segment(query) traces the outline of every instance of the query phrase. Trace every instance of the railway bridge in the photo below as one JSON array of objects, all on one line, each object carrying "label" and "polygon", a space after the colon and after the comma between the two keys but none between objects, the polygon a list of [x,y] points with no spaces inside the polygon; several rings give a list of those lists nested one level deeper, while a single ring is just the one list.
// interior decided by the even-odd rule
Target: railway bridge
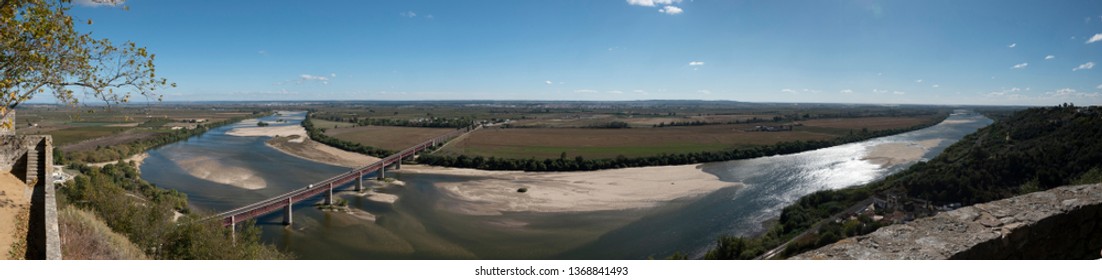
[{"label": "railway bridge", "polygon": [[283,211],[283,224],[287,225],[292,224],[293,204],[318,195],[325,195],[325,203],[330,205],[333,201],[333,193],[336,188],[343,187],[347,184],[354,182],[354,187],[357,192],[363,190],[363,178],[375,171],[378,178],[384,178],[386,168],[393,165],[395,169],[400,169],[402,160],[413,157],[417,153],[429,148],[436,147],[451,139],[476,130],[482,127],[482,125],[471,125],[425,141],[368,165],[354,169],[265,200],[220,213],[207,219],[219,219],[224,226],[232,226],[238,223],[277,211]]}]

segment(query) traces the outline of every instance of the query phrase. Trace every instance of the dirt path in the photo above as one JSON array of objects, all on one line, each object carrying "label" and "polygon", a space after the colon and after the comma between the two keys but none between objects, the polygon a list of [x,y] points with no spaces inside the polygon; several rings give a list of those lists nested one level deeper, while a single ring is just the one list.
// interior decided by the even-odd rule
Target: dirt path
[{"label": "dirt path", "polygon": [[26,193],[27,189],[26,184],[10,173],[4,172],[0,176],[0,260],[4,260],[9,259],[9,251],[13,244],[26,239],[26,213],[29,208],[29,202],[26,198]]}]

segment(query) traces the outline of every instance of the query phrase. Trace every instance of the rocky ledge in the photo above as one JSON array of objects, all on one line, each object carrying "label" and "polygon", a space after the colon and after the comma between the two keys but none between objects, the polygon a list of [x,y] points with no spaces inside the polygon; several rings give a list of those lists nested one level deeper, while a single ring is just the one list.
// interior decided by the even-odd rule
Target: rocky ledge
[{"label": "rocky ledge", "polygon": [[1098,259],[1102,245],[1102,184],[1067,186],[962,208],[942,213],[906,224],[887,226],[867,235],[851,238],[793,257],[793,259]]}]

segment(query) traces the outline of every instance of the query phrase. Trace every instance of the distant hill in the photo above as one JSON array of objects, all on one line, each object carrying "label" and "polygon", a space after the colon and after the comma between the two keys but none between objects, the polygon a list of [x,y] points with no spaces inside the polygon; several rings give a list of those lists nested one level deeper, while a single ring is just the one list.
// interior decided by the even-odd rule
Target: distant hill
[{"label": "distant hill", "polygon": [[904,188],[909,196],[929,200],[936,204],[960,203],[966,205],[991,201],[1026,193],[1074,183],[1096,183],[1102,179],[1102,107],[1086,107],[1061,106],[1022,110],[967,136],[930,161],[916,164],[907,170],[871,186],[877,188]]}]

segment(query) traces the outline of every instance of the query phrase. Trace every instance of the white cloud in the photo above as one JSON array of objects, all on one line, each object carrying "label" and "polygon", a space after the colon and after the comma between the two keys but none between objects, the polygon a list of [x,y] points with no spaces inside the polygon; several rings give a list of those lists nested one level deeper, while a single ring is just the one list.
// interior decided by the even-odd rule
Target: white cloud
[{"label": "white cloud", "polygon": [[919,79],[915,80],[915,83],[922,83],[923,81],[922,79]]},{"label": "white cloud", "polygon": [[313,81],[320,82],[324,85],[328,84],[330,79],[327,77],[307,74],[303,74],[299,76],[299,83]]},{"label": "white cloud", "polygon": [[1028,67],[1028,63],[1021,63],[1019,64],[1013,65],[1011,69],[1022,69]]},{"label": "white cloud", "polygon": [[1088,40],[1086,43],[1087,44],[1102,41],[1102,33],[1099,33],[1095,34],[1090,38]]},{"label": "white cloud", "polygon": [[578,89],[580,90],[575,90],[574,93],[587,93],[591,94],[595,93],[599,93],[600,92],[595,90],[589,89]]},{"label": "white cloud", "polygon": [[816,94],[821,92],[821,91],[813,89],[809,89],[806,88],[802,89],[802,92],[808,93],[812,93]]},{"label": "white cloud", "polygon": [[704,62],[698,61],[692,61],[687,65],[694,66],[700,66],[705,64]]},{"label": "white cloud", "polygon": [[100,6],[116,6],[124,4],[126,0],[74,0],[73,3],[83,6],[95,7]]},{"label": "white cloud", "polygon": [[266,50],[259,50],[257,53],[260,55],[266,56],[268,54]]},{"label": "white cloud", "polygon": [[547,85],[552,85],[553,83],[552,81],[548,80],[547,80],[543,82]]},{"label": "white cloud", "polygon": [[334,73],[330,73],[330,77],[334,77],[334,78],[338,75]]},{"label": "white cloud", "polygon": [[417,14],[415,12],[411,11],[408,11],[400,13],[401,16],[411,18],[416,17]]},{"label": "white cloud", "polygon": [[1051,92],[1047,92],[1044,94],[1049,96],[1056,97],[1067,97],[1069,96],[1077,93],[1077,91],[1073,89],[1068,88],[1064,88]]},{"label": "white cloud", "polygon": [[783,93],[788,93],[793,94],[797,93],[797,91],[790,89],[786,88],[779,90]]},{"label": "white cloud", "polygon": [[905,95],[906,93],[902,91],[893,91],[892,93],[895,95]]},{"label": "white cloud", "polygon": [[430,19],[430,20],[435,18],[434,17],[432,14],[429,14],[425,16],[425,18]]},{"label": "white cloud", "polygon": [[939,88],[941,86],[939,84],[935,84],[931,87],[935,88]]},{"label": "white cloud", "polygon": [[607,91],[607,93],[612,94],[622,94],[625,92],[618,90],[613,90],[611,91]]},{"label": "white cloud", "polygon": [[886,93],[890,92],[888,90],[872,89],[873,93],[877,93],[879,94]]},{"label": "white cloud", "polygon": [[1102,84],[1101,84],[1096,87],[1098,89],[1102,89]]},{"label": "white cloud", "polygon": [[1021,89],[1016,87],[1013,88],[999,91],[990,92],[983,95],[990,97],[999,97],[1011,95],[1019,95],[1017,94],[1013,94],[1013,93],[1021,91]]},{"label": "white cloud", "polygon": [[1102,93],[1092,92],[1080,92],[1074,89],[1069,88],[1057,89],[1059,90],[1044,93],[1045,96],[1053,98],[1093,98],[1102,97]]},{"label": "white cloud", "polygon": [[1008,48],[1014,48],[1016,47],[1016,43],[1010,43],[1012,44],[1008,45]]},{"label": "white cloud", "polygon": [[1088,70],[1093,68],[1094,67],[1094,63],[1092,62],[1088,62],[1077,66],[1078,67],[1072,69],[1072,71],[1084,70]]},{"label": "white cloud", "polygon": [[713,93],[709,90],[703,89],[705,90],[698,90],[697,93],[705,94],[709,94]]},{"label": "white cloud", "polygon": [[840,93],[847,94],[852,94],[854,91],[850,89],[844,89],[840,91]]},{"label": "white cloud", "polygon": [[653,7],[657,5],[670,5],[675,3],[679,3],[683,0],[627,0],[627,3],[630,5]]},{"label": "white cloud", "polygon": [[1051,60],[1055,58],[1055,56],[1053,55],[1048,55],[1043,59],[1047,60]]},{"label": "white cloud", "polygon": [[661,13],[669,14],[670,15],[675,15],[680,14],[684,11],[680,8],[675,6],[666,6],[658,10]]}]

